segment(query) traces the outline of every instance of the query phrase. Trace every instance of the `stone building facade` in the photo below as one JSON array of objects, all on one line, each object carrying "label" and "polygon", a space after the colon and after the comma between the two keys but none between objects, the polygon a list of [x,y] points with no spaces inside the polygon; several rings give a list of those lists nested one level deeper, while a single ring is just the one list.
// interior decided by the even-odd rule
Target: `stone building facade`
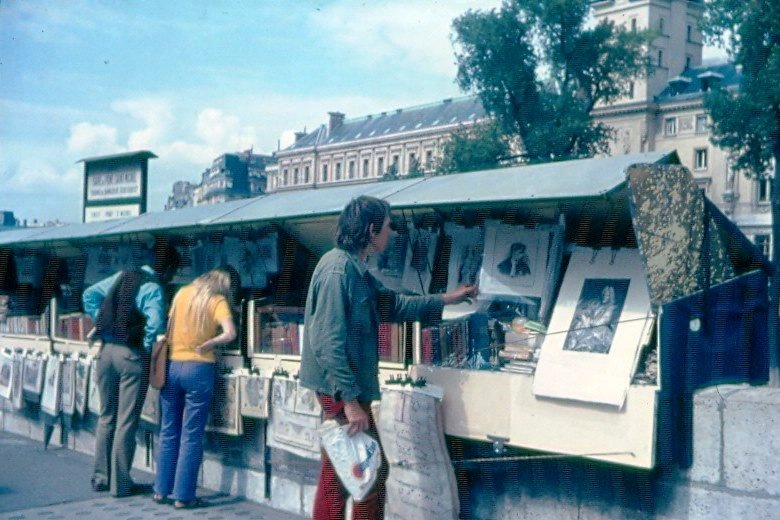
[{"label": "stone building facade", "polygon": [[215,159],[210,167],[201,174],[201,183],[197,184],[186,181],[178,181],[174,183],[172,193],[168,198],[164,209],[169,210],[202,205],[215,204],[232,200],[250,197],[266,192],[266,167],[274,161],[273,157],[268,155],[254,154],[250,149],[244,152],[224,154]]}]

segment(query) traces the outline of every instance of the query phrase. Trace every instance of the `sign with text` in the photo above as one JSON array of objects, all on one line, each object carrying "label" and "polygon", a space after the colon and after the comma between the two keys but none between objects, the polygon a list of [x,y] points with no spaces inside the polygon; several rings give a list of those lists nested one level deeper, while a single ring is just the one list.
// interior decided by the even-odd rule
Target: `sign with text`
[{"label": "sign with text", "polygon": [[139,204],[125,204],[121,205],[99,206],[87,207],[84,222],[94,222],[137,216],[141,213]]},{"label": "sign with text", "polygon": [[90,174],[87,178],[87,201],[98,201],[114,199],[120,199],[141,197],[142,179],[141,171],[139,166],[129,166],[111,171]]},{"label": "sign with text", "polygon": [[148,159],[158,157],[151,152],[143,150],[139,151],[84,159],[83,210],[83,222],[92,222],[137,216],[147,211]]}]

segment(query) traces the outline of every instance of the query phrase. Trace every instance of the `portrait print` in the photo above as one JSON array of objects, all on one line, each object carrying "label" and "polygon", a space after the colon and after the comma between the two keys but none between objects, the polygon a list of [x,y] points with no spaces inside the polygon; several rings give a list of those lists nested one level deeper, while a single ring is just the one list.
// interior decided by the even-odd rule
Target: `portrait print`
[{"label": "portrait print", "polygon": [[626,297],[630,281],[629,279],[589,279],[584,280],[582,290],[576,306],[573,319],[562,350],[603,354],[609,354],[615,332]]},{"label": "portrait print", "polygon": [[407,253],[408,262],[404,269],[403,281],[402,284],[405,290],[418,294],[427,294],[428,292],[432,277],[432,270],[435,259],[436,248],[438,240],[438,235],[426,229],[420,229],[412,231]]},{"label": "portrait print", "polygon": [[450,252],[448,264],[448,277],[447,290],[453,290],[457,287],[464,284],[477,284],[479,275],[483,260],[484,240],[484,232],[482,228],[477,226],[468,228],[450,223],[444,223],[445,234],[450,240]]},{"label": "portrait print", "polygon": [[59,358],[51,355],[46,362],[43,391],[41,399],[41,410],[52,416],[57,416],[60,411],[60,396],[61,362]]},{"label": "portrait print", "polygon": [[485,250],[479,278],[480,294],[486,299],[497,296],[511,298],[525,297],[543,299],[547,297],[547,274],[548,254],[550,247],[550,231],[540,226],[530,229],[523,226],[508,225],[497,221],[488,221],[485,226]]},{"label": "portrait print", "polygon": [[23,380],[22,382],[23,390],[31,396],[35,397],[39,397],[42,391],[43,381],[44,365],[45,361],[43,357],[37,356],[26,356],[23,363]]},{"label": "portrait print", "polygon": [[505,258],[497,264],[498,271],[502,274],[513,278],[518,277],[531,275],[530,262],[526,245],[521,242],[515,242],[510,245],[509,250]]}]

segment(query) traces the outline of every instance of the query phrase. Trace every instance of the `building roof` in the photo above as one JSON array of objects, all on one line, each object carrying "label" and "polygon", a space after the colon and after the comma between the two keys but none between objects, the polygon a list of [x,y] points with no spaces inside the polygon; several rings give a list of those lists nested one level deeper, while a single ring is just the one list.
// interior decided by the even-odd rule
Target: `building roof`
[{"label": "building roof", "polygon": [[329,133],[326,125],[322,125],[304,136],[291,146],[281,151],[283,153],[313,147],[385,137],[406,132],[428,130],[472,122],[484,118],[486,113],[478,97],[470,96],[453,99],[446,99],[437,103],[393,110],[376,114],[346,120]]},{"label": "building roof", "polygon": [[108,237],[125,234],[236,225],[253,222],[270,222],[338,214],[349,201],[358,195],[369,195],[384,199],[395,209],[438,207],[457,205],[582,199],[603,197],[626,184],[625,172],[634,164],[660,164],[678,161],[675,152],[650,152],[646,153],[514,167],[433,177],[422,177],[392,181],[341,185],[280,192],[220,204],[194,207],[174,211],[147,213],[136,217],[53,228],[27,229],[0,233],[0,245],[12,246],[60,240]]},{"label": "building roof", "polygon": [[669,84],[662,92],[655,97],[656,101],[660,103],[676,101],[701,97],[705,91],[702,86],[707,82],[719,81],[727,87],[737,86],[741,83],[742,76],[733,63],[723,63],[712,65],[685,69],[680,75],[670,79]]}]

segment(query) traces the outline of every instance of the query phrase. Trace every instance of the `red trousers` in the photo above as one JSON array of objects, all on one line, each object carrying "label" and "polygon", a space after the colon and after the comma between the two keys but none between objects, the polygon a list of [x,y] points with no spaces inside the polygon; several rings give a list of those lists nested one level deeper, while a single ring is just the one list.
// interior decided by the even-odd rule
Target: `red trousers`
[{"label": "red trousers", "polygon": [[[346,502],[349,496],[339,479],[331,462],[323,448],[321,462],[321,471],[314,502],[313,515],[313,520],[344,520]],[[378,474],[377,481],[371,493],[367,495],[363,501],[353,503],[353,520],[382,520],[384,513],[385,491],[385,482],[388,474],[387,463],[382,453],[382,464]],[[323,420],[335,419],[341,424],[347,424],[343,401],[335,401],[330,395],[317,394],[323,411]],[[369,417],[369,429],[367,433],[379,441],[379,437],[370,408],[370,403],[359,403]]]}]

